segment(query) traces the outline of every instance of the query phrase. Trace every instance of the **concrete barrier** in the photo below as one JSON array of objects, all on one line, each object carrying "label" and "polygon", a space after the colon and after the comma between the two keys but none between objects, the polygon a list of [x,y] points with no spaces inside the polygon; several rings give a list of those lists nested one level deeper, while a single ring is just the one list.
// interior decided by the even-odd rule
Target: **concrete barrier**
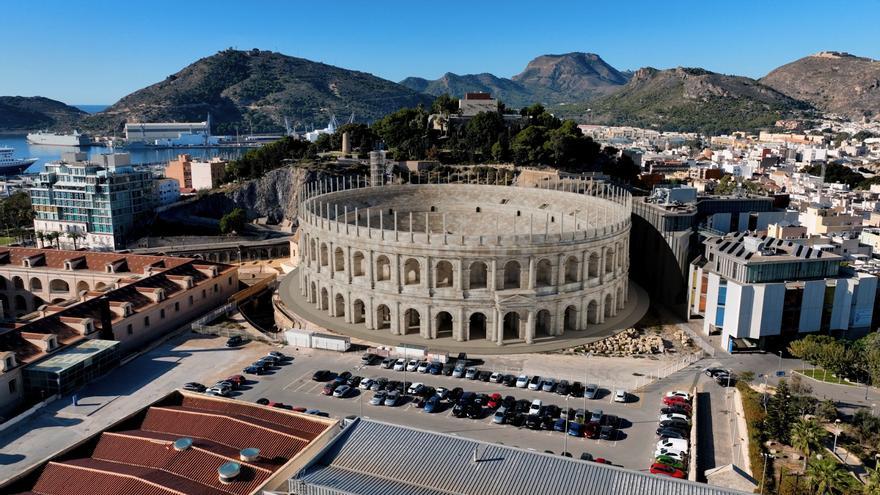
[{"label": "concrete barrier", "polygon": [[689,441],[691,456],[689,457],[688,474],[688,479],[692,481],[697,481],[697,471],[699,451],[698,450],[698,428],[699,406],[698,388],[696,386],[691,389],[692,401],[692,415],[691,413],[692,422]]}]

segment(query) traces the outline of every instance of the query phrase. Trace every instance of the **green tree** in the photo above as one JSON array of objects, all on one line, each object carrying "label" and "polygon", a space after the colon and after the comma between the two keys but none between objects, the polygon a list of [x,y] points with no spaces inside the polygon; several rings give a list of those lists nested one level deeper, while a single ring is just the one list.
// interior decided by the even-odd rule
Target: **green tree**
[{"label": "green tree", "polygon": [[790,437],[791,425],[793,424],[797,414],[792,404],[791,393],[787,383],[784,379],[781,379],[775,393],[770,399],[767,404],[767,414],[764,421],[764,429],[768,436],[786,444],[790,444]]},{"label": "green tree", "polygon": [[78,240],[85,238],[85,235],[77,231],[70,231],[66,233],[66,237],[72,241],[75,251],[78,247],[77,244]]},{"label": "green tree", "polygon": [[821,447],[822,441],[827,435],[827,432],[817,423],[813,420],[807,420],[801,419],[792,426],[791,431],[791,445],[800,451],[804,454],[804,467],[806,470],[807,464],[807,459],[817,450]]},{"label": "green tree", "polygon": [[431,135],[427,126],[428,113],[421,108],[403,108],[384,117],[373,124],[373,130],[385,143],[388,147],[394,151],[394,158],[400,160],[417,160],[424,159],[427,151],[431,146]]},{"label": "green tree", "polygon": [[739,374],[738,380],[743,382],[746,383],[751,383],[755,378],[755,373],[752,371],[746,370],[748,371],[744,371]]},{"label": "green tree", "polygon": [[436,98],[431,105],[431,114],[454,114],[458,112],[459,104],[458,98],[451,96],[448,93],[444,93]]},{"label": "green tree", "polygon": [[865,484],[862,490],[862,495],[880,495],[880,468],[876,468],[870,470]]},{"label": "green tree", "polygon": [[469,120],[465,127],[465,139],[466,149],[471,152],[471,162],[476,158],[481,158],[480,162],[492,156],[492,146],[498,141],[500,136],[505,132],[505,124],[502,116],[496,112],[480,112]]},{"label": "green tree", "polygon": [[806,469],[807,481],[810,487],[810,491],[811,495],[834,495],[840,493],[849,493],[846,491],[852,487],[852,478],[833,458],[826,456],[821,458],[815,458],[810,460]]},{"label": "green tree", "polygon": [[831,399],[827,399],[818,403],[816,410],[816,413],[818,417],[825,421],[831,422],[838,418],[838,411],[835,402]]},{"label": "green tree", "polygon": [[36,231],[35,236],[38,241],[38,247],[42,248],[45,247],[45,234],[41,231]]},{"label": "green tree", "polygon": [[512,155],[515,163],[523,165],[532,165],[545,164],[549,162],[549,157],[544,146],[546,139],[546,133],[544,127],[534,126],[528,126],[517,134],[512,141],[511,146]]},{"label": "green tree", "polygon": [[219,225],[221,233],[226,234],[234,232],[242,233],[246,220],[246,215],[243,209],[239,208],[234,208],[232,211],[224,215],[220,220]]}]

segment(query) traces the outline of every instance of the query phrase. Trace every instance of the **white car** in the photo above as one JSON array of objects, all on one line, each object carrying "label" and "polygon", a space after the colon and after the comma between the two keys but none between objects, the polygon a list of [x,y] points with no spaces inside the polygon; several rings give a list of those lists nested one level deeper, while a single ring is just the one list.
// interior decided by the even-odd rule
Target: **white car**
[{"label": "white car", "polygon": [[371,378],[364,378],[359,384],[358,388],[362,390],[369,390],[375,381]]},{"label": "white car", "polygon": [[615,392],[614,398],[614,402],[622,403],[626,403],[628,400],[628,394],[626,390],[621,389],[617,389]]},{"label": "white car", "polygon": [[417,382],[413,382],[415,383],[412,383],[408,390],[408,394],[415,394],[419,388],[423,386],[423,383]]},{"label": "white car", "polygon": [[218,395],[224,397],[228,396],[232,390],[231,386],[225,383],[219,383],[205,390],[205,393],[213,395]]},{"label": "white car", "polygon": [[460,378],[464,377],[465,371],[466,369],[464,365],[456,365],[453,371],[451,376],[454,378]]},{"label": "white car", "polygon": [[667,438],[657,442],[656,447],[658,449],[676,450],[687,454],[689,450],[689,441],[685,439],[679,439]]},{"label": "white car", "polygon": [[402,371],[404,370],[406,366],[406,362],[405,360],[401,358],[396,361],[393,367],[394,371]]},{"label": "white car", "polygon": [[516,388],[525,388],[527,387],[529,383],[529,379],[527,375],[521,375],[517,377],[516,382],[515,384]]},{"label": "white car", "polygon": [[528,384],[528,389],[531,390],[539,390],[542,384],[543,384],[543,380],[538,376],[533,376],[530,380]]},{"label": "white car", "polygon": [[493,372],[490,377],[489,381],[492,383],[500,383],[503,379],[504,375],[501,373],[497,372]]},{"label": "white car", "polygon": [[426,361],[421,361],[423,362],[420,362],[416,370],[417,372],[422,373],[427,373],[430,363]]},{"label": "white car", "polygon": [[448,389],[444,387],[437,387],[435,392],[437,397],[439,397],[441,401],[446,399],[449,393]]},{"label": "white car", "polygon": [[686,453],[677,450],[673,450],[667,449],[659,448],[654,451],[654,457],[663,456],[668,456],[672,458],[680,461],[684,461],[687,455]]},{"label": "white car", "polygon": [[686,415],[678,413],[669,413],[667,414],[662,414],[658,417],[659,421],[675,420],[679,420],[684,421],[689,423],[690,419]]},{"label": "white car", "polygon": [[419,362],[418,360],[413,359],[409,361],[409,362],[406,366],[406,371],[410,372],[414,372],[418,368]]},{"label": "white car", "polygon": [[530,407],[529,412],[530,415],[535,415],[539,413],[543,404],[541,400],[540,399],[537,399],[533,400]]},{"label": "white car", "polygon": [[689,402],[691,401],[691,394],[687,392],[683,391],[670,391],[666,393],[666,397],[679,397]]}]

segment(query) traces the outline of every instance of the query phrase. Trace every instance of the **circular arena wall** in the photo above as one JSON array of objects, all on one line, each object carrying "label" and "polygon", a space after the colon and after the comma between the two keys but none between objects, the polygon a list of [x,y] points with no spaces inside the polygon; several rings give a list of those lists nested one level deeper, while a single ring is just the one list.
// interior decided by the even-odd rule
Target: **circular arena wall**
[{"label": "circular arena wall", "polygon": [[307,184],[300,193],[299,218],[299,296],[329,315],[370,330],[398,335],[418,335],[425,339],[487,340],[499,345],[542,341],[598,325],[615,315],[627,305],[631,198],[627,191],[601,182],[575,180],[550,188],[458,183],[442,184],[392,184],[369,187],[367,180],[341,180]]}]

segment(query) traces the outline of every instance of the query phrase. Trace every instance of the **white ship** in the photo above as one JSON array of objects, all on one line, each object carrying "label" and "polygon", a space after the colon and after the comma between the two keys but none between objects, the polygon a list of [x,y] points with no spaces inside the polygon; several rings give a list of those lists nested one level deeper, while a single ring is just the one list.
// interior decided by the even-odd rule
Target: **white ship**
[{"label": "white ship", "polygon": [[19,174],[37,161],[37,158],[17,158],[13,157],[14,149],[7,147],[0,147],[0,175],[12,175]]},{"label": "white ship", "polygon": [[64,146],[87,146],[91,144],[91,138],[86,134],[82,134],[75,130],[72,134],[59,134],[42,131],[27,134],[27,141],[32,144],[41,145]]}]

